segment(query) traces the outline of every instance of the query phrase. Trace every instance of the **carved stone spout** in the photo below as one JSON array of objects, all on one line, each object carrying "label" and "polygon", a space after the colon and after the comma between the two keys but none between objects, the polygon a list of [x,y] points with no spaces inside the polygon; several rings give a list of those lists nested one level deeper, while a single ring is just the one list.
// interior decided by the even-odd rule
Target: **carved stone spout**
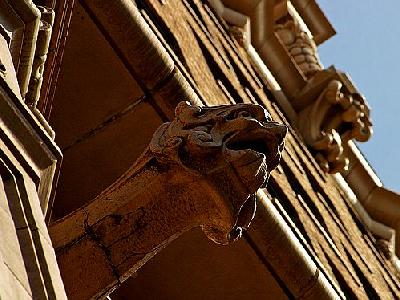
[{"label": "carved stone spout", "polygon": [[67,294],[72,299],[85,299],[105,296],[170,242],[189,229],[200,226],[209,239],[221,244],[226,244],[239,238],[243,230],[248,227],[255,213],[255,192],[266,183],[270,171],[278,165],[283,145],[283,140],[287,130],[285,126],[272,122],[265,110],[259,106],[248,104],[200,108],[181,102],[176,109],[176,117],[172,122],[163,124],[155,133],[149,146],[133,166],[113,184],[91,202],[52,225],[50,231]]}]

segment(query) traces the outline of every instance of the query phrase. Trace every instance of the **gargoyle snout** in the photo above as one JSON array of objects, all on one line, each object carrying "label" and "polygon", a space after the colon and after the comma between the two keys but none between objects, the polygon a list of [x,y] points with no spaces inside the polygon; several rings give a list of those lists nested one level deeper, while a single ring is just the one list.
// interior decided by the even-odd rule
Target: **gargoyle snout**
[{"label": "gargoyle snout", "polygon": [[270,123],[266,123],[265,127],[268,128],[275,137],[277,141],[278,145],[281,145],[283,142],[286,135],[288,131],[288,129],[285,125],[275,122],[268,122]]},{"label": "gargoyle snout", "polygon": [[246,111],[253,117],[257,120],[261,122],[270,122],[271,120],[271,118],[267,111],[262,107],[258,105],[251,104],[247,104],[249,105],[246,105]]}]

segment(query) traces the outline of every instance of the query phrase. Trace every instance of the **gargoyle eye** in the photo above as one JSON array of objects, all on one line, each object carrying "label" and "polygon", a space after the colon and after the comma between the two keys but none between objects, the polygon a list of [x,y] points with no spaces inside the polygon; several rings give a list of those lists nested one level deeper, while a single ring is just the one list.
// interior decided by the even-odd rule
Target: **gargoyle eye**
[{"label": "gargoyle eye", "polygon": [[253,116],[247,111],[243,111],[243,110],[241,111],[235,111],[229,114],[226,118],[227,120],[231,120],[239,118],[248,118]]},{"label": "gargoyle eye", "polygon": [[251,114],[249,112],[245,111],[241,111],[237,113],[237,118],[243,117],[241,118],[247,118],[251,117]]}]

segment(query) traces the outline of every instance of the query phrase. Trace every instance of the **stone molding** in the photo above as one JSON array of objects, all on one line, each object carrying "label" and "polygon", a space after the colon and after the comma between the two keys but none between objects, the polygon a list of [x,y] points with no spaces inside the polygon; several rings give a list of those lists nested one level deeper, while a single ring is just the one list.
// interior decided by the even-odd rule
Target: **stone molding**
[{"label": "stone molding", "polygon": [[316,44],[319,45],[330,38],[336,34],[336,32],[332,25],[326,17],[324,13],[320,8],[317,1],[302,0],[290,0],[291,3],[296,10],[304,21],[311,33]]},{"label": "stone molding", "polygon": [[[285,94],[292,98],[307,84],[307,77],[303,72],[306,66],[302,70],[281,41],[276,31],[276,21],[285,16],[291,15],[291,18],[304,24],[315,43],[319,44],[336,33],[318,6],[314,1],[282,1],[254,0],[247,2],[232,0],[208,0],[209,3],[213,8],[217,15],[224,19],[231,28],[235,36],[239,36],[239,41],[247,48],[252,45],[273,74]],[[308,56],[314,63],[306,65],[313,69],[319,64],[317,57]],[[308,69],[306,73],[311,73]]]},{"label": "stone molding", "polygon": [[397,269],[400,270],[400,261],[398,257],[400,253],[400,195],[384,187],[382,183],[354,143],[350,141],[344,148],[350,162],[348,170],[344,170],[340,173],[346,181],[365,210],[372,218],[390,228],[390,233],[387,229],[385,234],[374,234],[388,242],[383,244],[387,249],[388,256],[392,258]]},{"label": "stone molding", "polygon": [[[4,256],[0,264],[8,266],[9,274],[2,272],[1,277],[0,298],[9,299],[19,298],[19,293],[25,292],[28,296],[20,299],[66,299],[64,288],[57,265],[55,254],[48,234],[45,216],[53,192],[62,155],[52,138],[29,108],[14,92],[4,78],[0,77],[0,191],[0,204],[1,224],[0,229],[3,245],[7,245],[5,252],[3,247],[0,251],[0,256]],[[7,289],[4,289],[4,282],[8,283]]]},{"label": "stone molding", "polygon": [[[254,0],[250,3],[241,1],[232,1],[210,0],[209,3],[218,15],[228,23],[235,32],[239,26],[241,32],[246,33],[243,37],[250,37],[244,40],[243,44],[247,50],[252,45],[257,51],[262,59],[274,75],[284,91],[290,96],[303,87],[306,83],[306,79],[276,35],[274,26],[276,18],[276,4],[274,1],[258,0]],[[227,15],[226,11],[235,11],[235,14],[231,13]],[[245,23],[240,21],[246,19]],[[222,11],[221,6],[225,8]]]},{"label": "stone molding", "polygon": [[181,102],[176,109],[176,116],[174,120],[159,127],[145,152],[126,173],[90,203],[51,225],[50,231],[64,283],[69,297],[76,299],[105,296],[173,240],[189,229],[200,226],[208,238],[219,244],[227,244],[238,239],[250,224],[255,214],[257,189],[266,183],[270,172],[278,165],[287,128],[272,121],[264,109],[257,105],[250,104],[210,107],[200,107]]},{"label": "stone molding", "polygon": [[[197,105],[201,104],[202,102],[199,96],[186,79],[179,66],[170,55],[152,29],[143,18],[138,8],[135,3],[129,0],[108,1],[96,0],[83,0],[80,3],[93,18],[99,29],[104,35],[108,36],[112,45],[119,54],[120,58],[126,62],[129,70],[133,72],[133,76],[139,78],[139,84],[143,91],[148,92],[166,116],[171,119],[174,117],[174,109],[179,102],[185,99],[191,103]],[[155,59],[158,63],[154,64]],[[170,99],[166,102],[164,99]]]},{"label": "stone molding", "polygon": [[55,181],[56,183],[57,174],[62,157],[61,151],[53,140],[53,136],[51,136],[32,110],[17,97],[10,88],[8,84],[4,79],[0,78],[0,99],[1,123],[0,125],[1,139],[4,143],[15,149],[14,155],[20,159],[21,165],[25,167],[26,172],[31,175],[32,180],[36,183],[41,206],[44,216],[46,213],[50,203],[50,207]]}]

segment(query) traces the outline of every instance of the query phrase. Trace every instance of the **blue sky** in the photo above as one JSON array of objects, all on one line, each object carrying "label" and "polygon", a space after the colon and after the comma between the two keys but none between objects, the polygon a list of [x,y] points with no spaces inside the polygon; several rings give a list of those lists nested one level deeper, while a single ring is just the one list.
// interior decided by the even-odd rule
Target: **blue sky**
[{"label": "blue sky", "polygon": [[400,25],[400,0],[392,0],[374,1],[370,0],[316,0],[336,30],[337,35],[325,42],[319,48],[319,53],[321,60],[325,67],[332,65],[343,71],[349,73],[358,89],[366,98],[371,108],[374,134],[368,142],[359,144],[362,151],[387,188],[400,192],[400,158],[398,157],[400,148]]}]

